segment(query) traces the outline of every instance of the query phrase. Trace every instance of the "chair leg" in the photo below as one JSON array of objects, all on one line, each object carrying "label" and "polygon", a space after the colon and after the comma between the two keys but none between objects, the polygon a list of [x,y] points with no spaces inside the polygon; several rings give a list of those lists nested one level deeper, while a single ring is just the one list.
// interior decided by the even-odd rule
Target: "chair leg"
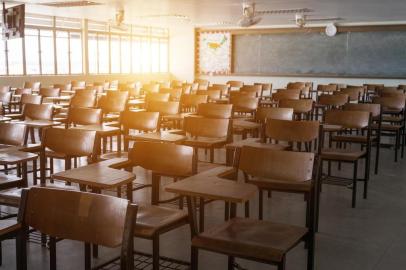
[{"label": "chair leg", "polygon": [[38,184],[37,168],[37,160],[33,160],[32,164],[33,168],[32,166],[33,176],[33,184],[36,185]]},{"label": "chair leg", "polygon": [[159,270],[159,261],[160,257],[159,252],[159,235],[155,235],[153,238],[153,255],[152,253],[153,259],[153,270]]},{"label": "chair leg", "polygon": [[374,173],[377,174],[378,174],[379,165],[380,149],[380,143],[378,140],[377,145],[376,151],[375,162],[375,169]]},{"label": "chair leg", "polygon": [[214,163],[214,148],[210,148],[210,163]]},{"label": "chair leg", "polygon": [[235,260],[233,256],[228,256],[228,270],[234,270],[234,262]]},{"label": "chair leg", "polygon": [[285,256],[284,255],[280,263],[278,263],[277,269],[280,270],[285,270],[286,260]]},{"label": "chair leg", "polygon": [[27,236],[26,229],[24,228],[19,232],[17,233],[16,238],[16,269],[19,270],[26,270],[27,268],[27,253],[26,240]]},{"label": "chair leg", "polygon": [[352,199],[352,208],[355,208],[356,204],[357,185],[357,175],[358,165],[358,161],[355,161],[354,164],[353,180],[353,184]]},{"label": "chair leg", "polygon": [[56,270],[56,239],[54,237],[50,237],[49,245],[50,255],[50,269],[52,270]]},{"label": "chair leg", "polygon": [[261,220],[263,219],[263,190],[261,189],[259,189],[259,208],[258,206],[259,212],[259,216],[258,214],[259,220]]},{"label": "chair leg", "polygon": [[91,245],[89,243],[85,243],[84,245],[85,253],[85,268],[86,270],[90,270],[91,268]]},{"label": "chair leg", "polygon": [[249,201],[246,201],[245,204],[245,217],[248,218],[249,218],[250,214],[250,206]]},{"label": "chair leg", "polygon": [[192,246],[191,251],[191,270],[197,270],[198,268],[198,249]]},{"label": "chair leg", "polygon": [[395,146],[395,162],[399,161],[398,160],[398,153],[399,143],[399,139],[400,135],[398,130],[396,133]]}]

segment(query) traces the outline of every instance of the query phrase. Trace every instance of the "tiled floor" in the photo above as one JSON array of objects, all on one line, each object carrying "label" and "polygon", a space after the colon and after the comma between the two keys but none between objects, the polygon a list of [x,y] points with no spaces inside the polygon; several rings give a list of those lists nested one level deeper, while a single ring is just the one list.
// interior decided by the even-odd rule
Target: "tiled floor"
[{"label": "tiled floor", "polygon": [[[362,187],[358,191],[358,202],[356,210],[350,207],[351,197],[351,190],[345,187],[331,186],[323,186],[321,197],[320,228],[316,238],[316,269],[329,270],[387,270],[406,269],[406,258],[405,254],[406,246],[406,160],[401,160],[397,163],[393,163],[393,152],[388,149],[382,150],[380,174],[371,177],[368,200],[362,200]],[[303,225],[305,220],[304,211],[306,206],[302,195],[276,193],[269,199],[265,199],[265,218],[281,222]],[[189,255],[190,235],[188,226],[161,236],[161,255],[181,260],[189,261]],[[83,244],[69,241],[62,241],[57,244],[58,269],[84,269]],[[32,242],[29,246],[29,269],[48,269],[48,250]],[[227,257],[207,252],[200,252],[200,269],[226,269]],[[292,270],[306,269],[306,251],[301,244],[289,253],[287,260],[287,269]],[[223,216],[223,203],[215,202],[207,205],[206,209],[207,228],[211,225],[221,223]],[[3,265],[0,269],[15,269],[15,249],[13,240],[3,241]],[[255,270],[266,269],[276,269],[275,267],[241,260],[236,260],[243,268]],[[135,239],[136,249],[145,252],[150,252],[152,247],[150,241]],[[135,192],[135,200],[140,203],[149,201],[149,190]],[[137,181],[148,181],[149,174],[142,170],[136,168]],[[107,258],[117,252],[101,248],[100,258]],[[251,205],[251,215],[257,215],[257,203],[256,198]],[[224,151],[218,151],[216,158],[216,162],[224,162]],[[350,176],[350,167],[343,166],[341,173]],[[208,168],[206,163],[201,163],[201,170]],[[200,158],[205,158],[203,152]]]}]

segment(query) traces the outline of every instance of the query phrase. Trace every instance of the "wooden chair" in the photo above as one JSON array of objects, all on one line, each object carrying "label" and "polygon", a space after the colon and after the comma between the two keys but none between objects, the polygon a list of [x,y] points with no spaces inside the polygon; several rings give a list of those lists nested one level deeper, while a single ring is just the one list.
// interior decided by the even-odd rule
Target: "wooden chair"
[{"label": "wooden chair", "polygon": [[148,107],[148,103],[156,101],[168,102],[170,98],[170,94],[168,93],[148,93],[145,98],[146,107]]},{"label": "wooden chair", "polygon": [[148,112],[157,112],[159,113],[159,117],[158,130],[162,129],[160,128],[167,129],[171,129],[176,127],[176,124],[173,123],[169,117],[178,115],[179,113],[180,107],[180,103],[178,102],[172,101],[168,102],[162,101],[155,101],[149,103],[147,109]]},{"label": "wooden chair", "polygon": [[323,115],[326,110],[333,109],[337,109],[348,103],[349,103],[349,96],[346,94],[341,93],[343,94],[335,95],[327,94],[323,94],[317,97],[317,101],[314,105],[313,116],[311,117],[315,120],[317,120]]},{"label": "wooden chair", "polygon": [[100,108],[103,110],[103,122],[121,121],[120,120],[120,114],[124,111],[125,111],[128,98],[128,92],[116,91],[107,91],[107,94],[99,99],[98,106]]},{"label": "wooden chair", "polygon": [[2,105],[2,112],[0,113],[4,114],[6,113],[6,109],[10,114],[11,112],[11,108],[10,104],[12,100],[12,93],[10,92],[2,92],[4,93],[0,93],[0,102]]},{"label": "wooden chair", "polygon": [[226,84],[214,84],[207,89],[209,90],[220,90],[221,92],[221,97],[225,97],[229,95],[229,86]]},{"label": "wooden chair", "polygon": [[40,95],[45,99],[49,97],[59,97],[61,94],[61,90],[58,88],[40,88],[39,91],[39,95]]},{"label": "wooden chair", "polygon": [[256,92],[254,91],[242,91],[244,92],[234,90],[232,91],[230,91],[229,96],[229,100],[234,99],[232,98],[245,97],[255,98],[256,96]]},{"label": "wooden chair", "polygon": [[262,91],[262,85],[258,85],[259,84],[255,85],[244,85],[244,86],[240,88],[240,92],[253,92],[255,93],[255,97],[261,97]]},{"label": "wooden chair", "polygon": [[208,99],[208,102],[215,102],[215,101],[220,99],[221,97],[221,90],[215,89],[211,89],[209,90],[197,90],[196,93],[198,95],[207,95]]},{"label": "wooden chair", "polygon": [[86,85],[86,82],[84,81],[72,81],[70,82],[72,89],[76,90],[77,89],[85,89]]},{"label": "wooden chair", "polygon": [[251,119],[255,117],[255,113],[258,107],[259,103],[259,99],[255,97],[238,96],[236,97],[230,97],[230,102],[233,106],[233,118],[251,118]]},{"label": "wooden chair", "polygon": [[26,94],[22,94],[20,100],[13,104],[17,104],[18,110],[17,112],[11,114],[7,114],[7,117],[9,117],[13,119],[19,119],[23,118],[23,116],[22,111],[23,111],[26,104],[41,104],[42,102],[42,96],[38,95]]},{"label": "wooden chair", "polygon": [[153,270],[159,270],[159,257],[160,235],[180,227],[188,223],[188,214],[182,210],[158,206],[157,204],[176,200],[180,200],[180,204],[183,208],[183,199],[178,197],[168,200],[160,200],[160,194],[159,193],[161,176],[173,178],[176,181],[195,174],[193,170],[193,150],[191,147],[169,143],[149,142],[143,142],[141,141],[136,143],[130,151],[128,156],[129,160],[123,167],[128,168],[139,166],[152,172],[152,196],[151,200],[152,206],[140,206],[137,217],[137,223],[135,227],[134,236],[141,238],[152,240],[153,253],[152,251]]},{"label": "wooden chair", "polygon": [[[323,149],[321,151],[321,156],[322,162],[327,161],[328,163],[328,172],[327,176],[323,181],[324,183],[347,186],[352,183],[352,206],[354,209],[356,205],[357,185],[358,181],[364,181],[364,199],[367,198],[367,192],[369,177],[371,145],[371,126],[372,117],[370,112],[366,111],[354,111],[332,110],[325,111],[324,120],[325,124],[337,125],[342,127],[338,134],[341,135],[346,130],[352,134],[356,133],[361,134],[366,134],[366,146],[359,150],[348,147],[344,148],[331,148],[333,144],[329,143],[329,148],[324,148],[324,136],[322,136],[320,143]],[[331,176],[331,162],[348,163],[353,164],[353,175],[352,179]],[[361,159],[365,160],[364,178],[358,178],[358,164]]]},{"label": "wooden chair", "polygon": [[272,94],[272,83],[254,83],[254,85],[260,85],[262,87],[261,92],[261,93],[260,97],[263,98],[270,98]]},{"label": "wooden chair", "polygon": [[290,90],[280,90],[277,92],[272,94],[271,98],[274,102],[278,103],[280,100],[285,99],[300,99],[300,92],[302,91]]},{"label": "wooden chair", "polygon": [[277,265],[279,270],[285,269],[286,257],[287,253],[302,241],[306,242],[308,252],[307,257],[307,269],[312,270],[314,264],[315,218],[317,198],[317,180],[318,164],[313,153],[302,153],[264,149],[245,146],[242,150],[239,168],[247,177],[247,181],[266,187],[278,179],[280,185],[295,186],[305,186],[309,194],[309,205],[308,210],[309,222],[307,228],[268,221],[239,218],[234,218],[221,225],[212,228],[192,238],[191,263],[191,269],[198,269],[198,253],[199,249],[228,255],[228,269],[234,269],[234,258],[237,257]]},{"label": "wooden chair", "polygon": [[240,81],[236,81],[232,80],[231,81],[227,81],[226,84],[229,85],[230,90],[233,91],[238,90],[242,87],[244,86],[244,82]]},{"label": "wooden chair", "polygon": [[[405,95],[401,96],[377,97],[372,99],[372,103],[380,104],[381,106],[383,117],[382,115],[381,136],[395,137],[395,142],[393,146],[395,154],[395,162],[399,161],[398,160],[398,150],[401,149],[401,157],[403,158],[404,153],[405,137],[405,123],[406,119],[405,114]],[[378,128],[375,124],[374,129]]]},{"label": "wooden chair", "polygon": [[0,93],[5,93],[10,92],[11,88],[10,86],[0,86]]},{"label": "wooden chair", "polygon": [[172,80],[171,83],[171,88],[182,88],[182,86],[184,83],[184,81],[174,80]]},{"label": "wooden chair", "polygon": [[94,108],[96,104],[97,98],[96,94],[96,90],[88,90],[85,89],[81,90],[77,90],[74,96],[71,98],[69,106],[70,108],[74,107],[89,108]]},{"label": "wooden chair", "polygon": [[331,94],[336,91],[338,91],[338,85],[336,84],[326,84],[328,85],[319,84],[317,87],[317,93],[320,94]]},{"label": "wooden chair", "polygon": [[208,96],[206,95],[200,95],[188,94],[190,95],[185,94],[181,96],[181,101],[180,99],[181,105],[181,111],[184,112],[194,112],[196,111],[199,104],[203,103],[207,103],[208,99]]},{"label": "wooden chair", "polygon": [[39,90],[41,87],[41,82],[24,82],[22,89],[23,88],[29,88],[36,91],[40,91]]},{"label": "wooden chair", "polygon": [[343,88],[338,91],[334,92],[335,95],[339,95],[343,94],[348,96],[349,100],[349,102],[353,102],[355,103],[362,102],[364,99],[364,88],[362,87],[346,87],[348,88]]},{"label": "wooden chair", "polygon": [[293,108],[296,119],[300,120],[304,119],[309,120],[311,119],[311,114],[313,110],[313,103],[314,103],[312,99],[299,99],[301,100],[293,99],[283,99],[279,101],[279,107],[282,108]]},{"label": "wooden chair", "polygon": [[198,90],[207,90],[209,86],[209,84],[210,84],[208,80],[202,79],[196,79],[195,78],[194,83],[198,83]]},{"label": "wooden chair", "polygon": [[69,128],[70,126],[85,125],[101,125],[102,121],[102,110],[100,109],[89,108],[79,107],[73,107],[69,109],[67,120],[65,124],[65,128]]},{"label": "wooden chair", "polygon": [[158,93],[159,91],[159,86],[160,88],[159,84],[153,83],[149,84],[146,84],[142,86],[142,89],[143,93],[147,94],[150,93]]},{"label": "wooden chair", "polygon": [[192,92],[193,90],[193,92],[197,91],[198,87],[198,84],[193,84],[185,83],[183,84],[182,85],[182,94],[191,94]]},{"label": "wooden chair", "polygon": [[129,146],[129,141],[134,141],[134,137],[130,133],[131,130],[135,130],[139,132],[151,132],[159,130],[159,112],[144,112],[140,111],[138,112],[128,111],[124,111],[122,118],[123,131],[124,139],[124,151],[128,152]]},{"label": "wooden chair", "polygon": [[21,240],[18,238],[21,238],[21,226],[16,220],[10,219],[3,219],[1,220],[0,221],[0,267],[2,264],[3,260],[1,252],[2,252],[1,246],[1,242],[8,239],[16,238],[15,246],[16,250],[16,264],[15,269],[20,270],[26,270],[23,267],[22,262],[25,260],[20,256],[22,256],[20,244]]},{"label": "wooden chair", "polygon": [[[380,152],[381,138],[382,112],[380,104],[372,104],[368,103],[354,104],[349,103],[343,106],[343,110],[352,111],[365,111],[371,113],[372,119],[372,132],[376,131],[375,134],[371,134],[371,147],[374,146],[376,147],[375,162],[375,166],[374,171],[376,175],[378,173]],[[338,135],[331,138],[334,141],[342,142],[359,143],[363,145],[367,145],[367,136],[361,134],[357,135],[347,135]]]},{"label": "wooden chair", "polygon": [[213,163],[214,161],[214,149],[221,148],[228,143],[232,141],[232,124],[231,119],[221,119],[198,117],[185,117],[183,131],[189,137],[182,144],[193,147],[194,151],[195,164],[197,167],[198,157],[198,149],[201,148],[210,150],[210,162]]},{"label": "wooden chair", "polygon": [[40,159],[41,183],[42,185],[46,185],[46,170],[47,158],[50,158],[50,174],[53,175],[53,159],[60,159],[64,160],[64,169],[68,170],[72,168],[72,159],[83,157],[87,157],[89,162],[96,159],[96,131],[91,131],[76,129],[46,128],[43,132],[43,137],[41,142]]},{"label": "wooden chair", "polygon": [[56,269],[56,239],[66,239],[84,242],[85,262],[85,269],[89,270],[92,269],[91,256],[90,252],[91,248],[91,244],[101,245],[111,248],[115,248],[121,245],[120,260],[120,269],[130,270],[134,269],[133,246],[133,236],[136,225],[137,213],[138,206],[133,204],[126,200],[114,197],[96,194],[64,190],[32,187],[31,189],[23,190],[18,220],[21,227],[22,235],[18,242],[18,249],[21,256],[21,260],[22,269],[26,269],[27,265],[27,249],[26,245],[28,229],[33,228],[41,232],[50,236],[49,246],[50,254],[50,269]]}]

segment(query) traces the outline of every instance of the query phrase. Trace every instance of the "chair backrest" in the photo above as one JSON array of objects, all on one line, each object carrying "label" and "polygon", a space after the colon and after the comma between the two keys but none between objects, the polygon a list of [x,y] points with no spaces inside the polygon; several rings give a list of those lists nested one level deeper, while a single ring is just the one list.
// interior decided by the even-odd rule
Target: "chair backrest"
[{"label": "chair backrest", "polygon": [[334,95],[324,94],[323,94],[318,97],[318,104],[333,107],[339,107],[349,102],[349,96],[346,94]]},{"label": "chair backrest", "polygon": [[20,146],[24,145],[24,140],[27,130],[25,125],[13,123],[0,123],[0,143],[2,144],[6,144],[11,145]]},{"label": "chair backrest", "polygon": [[293,115],[294,111],[293,108],[287,108],[267,107],[259,107],[256,113],[255,118],[258,122],[265,123],[267,118],[271,119],[288,120],[293,120]]},{"label": "chair backrest", "polygon": [[17,88],[14,93],[16,95],[28,94],[32,94],[32,89],[28,88]]},{"label": "chair backrest", "polygon": [[124,127],[124,131],[125,129],[127,131],[131,129],[141,131],[153,131],[157,130],[158,125],[159,121],[159,112],[151,112],[137,111],[139,112],[131,111],[126,111],[122,113],[122,118],[121,122]]},{"label": "chair backrest", "polygon": [[19,220],[24,226],[31,227],[47,235],[57,238],[67,239],[80,241],[92,244],[96,244],[113,248],[123,244],[125,242],[133,241],[133,234],[127,232],[133,232],[133,228],[135,224],[137,206],[133,205],[127,200],[105,195],[67,190],[38,187],[31,187],[33,188],[23,190]]},{"label": "chair backrest", "polygon": [[71,84],[72,88],[80,88],[85,89],[86,85],[86,82],[84,81],[71,81]]},{"label": "chair backrest", "polygon": [[350,101],[360,101],[364,92],[364,88],[362,87],[346,87],[348,88],[343,88],[338,91],[334,92],[335,95],[345,94],[348,95]]},{"label": "chair backrest", "polygon": [[285,99],[299,99],[300,97],[300,91],[283,90],[282,92],[282,90],[272,94],[271,98],[275,101],[279,101]]},{"label": "chair backrest", "polygon": [[345,110],[350,111],[365,111],[371,113],[373,118],[379,117],[381,112],[381,105],[379,104],[367,103],[363,103],[355,104],[353,103],[349,103],[343,106],[344,111]]},{"label": "chair backrest", "polygon": [[41,86],[41,82],[32,82],[34,83],[28,82],[24,82],[23,87],[24,88],[31,88],[33,90],[39,90]]},{"label": "chair backrest", "polygon": [[99,100],[100,102],[100,106],[102,109],[104,113],[115,112],[121,112],[125,110],[128,97],[128,92],[124,91],[107,91],[107,94]]},{"label": "chair backrest", "polygon": [[229,96],[230,99],[237,97],[243,97],[243,98],[247,97],[251,97],[256,98],[256,92],[252,91],[239,91],[239,90],[237,91],[233,90],[235,91],[230,91]]},{"label": "chair backrest", "polygon": [[207,103],[203,103],[198,105],[197,114],[204,117],[211,118],[227,118],[225,119],[231,118],[232,114],[233,105],[231,104],[225,104]]},{"label": "chair backrest", "polygon": [[368,127],[369,123],[370,113],[367,111],[359,111],[339,110],[327,110],[324,115],[324,121],[326,124],[339,125],[345,128],[360,129]]},{"label": "chair backrest", "polygon": [[71,108],[76,107],[87,108],[91,108],[95,106],[96,104],[97,97],[95,93],[95,90],[77,90],[75,94],[71,99],[70,102],[70,106]]},{"label": "chair backrest", "polygon": [[71,129],[51,128],[43,130],[43,138],[41,142],[43,151],[47,148],[54,152],[66,154],[68,156],[76,157],[85,156],[90,156],[94,154],[96,133],[95,131],[82,130],[78,129]]},{"label": "chair backrest", "polygon": [[209,81],[204,79],[195,79],[194,82],[197,83],[198,83],[198,90],[207,90],[209,85]]},{"label": "chair backrest", "polygon": [[188,146],[174,144],[170,143],[148,142],[139,141],[133,147],[129,152],[128,157],[134,165],[139,166],[147,170],[150,170],[161,175],[180,177],[186,177],[193,174],[193,148]]},{"label": "chair backrest", "polygon": [[402,92],[404,91],[398,90],[396,91],[384,91],[380,93],[380,96],[383,97],[396,97],[402,100],[403,99],[406,97],[406,93]]},{"label": "chair backrest", "polygon": [[319,135],[319,125],[320,125],[318,121],[297,121],[285,120],[271,119],[267,119],[265,129],[265,136],[268,138],[273,139],[277,141],[292,142],[300,142],[302,143],[307,142],[311,142],[317,139]]},{"label": "chair backrest", "polygon": [[159,93],[164,94],[169,94],[170,96],[170,100],[175,101],[179,101],[180,98],[182,94],[182,88],[161,88],[159,91]]},{"label": "chair backrest", "polygon": [[22,94],[21,97],[20,102],[22,105],[27,104],[41,104],[42,102],[42,96],[38,95],[26,94]]},{"label": "chair backrest", "polygon": [[229,91],[229,86],[226,84],[214,84],[207,89],[209,90],[219,90],[221,91],[221,95],[224,96],[224,95],[228,95]]},{"label": "chair backrest", "polygon": [[377,92],[382,89],[384,88],[384,84],[365,84],[362,86],[366,87],[367,92],[368,91]]},{"label": "chair backrest", "polygon": [[267,95],[265,96],[270,96],[272,92],[272,84],[270,83],[254,83],[254,85],[261,85],[262,89],[261,92],[261,96]]},{"label": "chair backrest", "polygon": [[[193,84],[188,84],[186,83],[182,85],[182,94],[191,94],[192,90],[193,86]],[[197,91],[197,89],[193,89],[193,90]]]},{"label": "chair backrest", "polygon": [[170,115],[174,115],[179,113],[179,104],[181,103],[174,101],[167,101],[169,102],[161,101],[152,101],[147,104],[147,111],[150,112],[159,112],[160,116]]},{"label": "chair backrest", "polygon": [[244,86],[244,82],[240,81],[236,81],[232,80],[231,81],[227,81],[226,85],[227,84],[228,84],[230,88],[236,90],[234,89],[239,89]]},{"label": "chair backrest", "polygon": [[244,86],[240,88],[240,92],[254,92],[256,97],[260,97],[262,92],[262,85],[244,85]]},{"label": "chair backrest", "polygon": [[328,85],[319,84],[317,87],[317,91],[319,92],[326,93],[330,93],[338,90],[338,85],[336,84],[326,84]]},{"label": "chair backrest", "polygon": [[228,137],[230,134],[230,121],[232,120],[226,119],[215,118],[197,117],[184,117],[184,131],[194,137],[220,138]]},{"label": "chair backrest", "polygon": [[12,94],[11,92],[2,92],[4,93],[0,93],[0,101],[2,104],[3,105],[7,105],[9,104],[11,100]]},{"label": "chair backrest", "polygon": [[250,97],[240,96],[236,96],[238,97],[234,97],[230,98],[230,102],[233,106],[234,113],[235,112],[252,113],[256,111],[258,107],[259,99],[255,97]]},{"label": "chair backrest", "polygon": [[210,90],[197,90],[196,94],[199,95],[207,95],[209,100],[211,100],[220,99],[221,95],[221,90],[216,89],[212,89]]},{"label": "chair backrest", "polygon": [[294,113],[310,113],[313,108],[313,100],[309,99],[283,99],[279,101],[279,107],[282,108],[292,108],[294,109]]},{"label": "chair backrest", "polygon": [[304,82],[290,82],[288,83],[286,88],[289,89],[299,89],[301,90],[306,87],[306,83]]},{"label": "chair backrest", "polygon": [[40,88],[39,93],[43,98],[50,97],[59,97],[60,95],[61,90],[58,88]]},{"label": "chair backrest", "polygon": [[76,125],[98,125],[102,123],[102,110],[100,109],[91,108],[77,107],[70,107],[69,110],[68,114],[67,125],[71,124]]},{"label": "chair backrest", "polygon": [[147,103],[155,101],[161,101],[165,102],[169,101],[170,97],[170,94],[168,93],[148,93],[145,98],[145,102]]},{"label": "chair backrest", "polygon": [[285,151],[281,151],[263,148],[258,148],[247,146],[242,147],[239,163],[239,169],[251,176],[254,177],[260,181],[268,181],[266,179],[290,182],[303,182],[312,180],[313,174],[313,169],[315,156],[314,153],[299,152]]},{"label": "chair backrest", "polygon": [[28,103],[30,104],[25,104],[23,110],[23,115],[26,120],[28,119],[33,120],[52,120],[53,112],[53,106],[50,104],[32,104]]},{"label": "chair backrest", "polygon": [[158,93],[159,91],[160,85],[156,83],[152,83],[150,84],[146,84],[142,86],[142,90],[146,93]]},{"label": "chair backrest", "polygon": [[382,110],[384,111],[389,110],[397,110],[401,111],[405,109],[405,98],[401,98],[394,96],[390,96],[388,97],[377,97],[373,98],[372,103],[380,104],[382,106]]},{"label": "chair backrest", "polygon": [[190,94],[188,95],[186,94],[181,96],[181,101],[182,109],[188,108],[191,109],[197,109],[197,106],[202,103],[207,103],[208,97],[207,95],[200,95]]},{"label": "chair backrest", "polygon": [[171,88],[181,88],[184,82],[182,81],[176,80],[172,80],[171,84]]}]

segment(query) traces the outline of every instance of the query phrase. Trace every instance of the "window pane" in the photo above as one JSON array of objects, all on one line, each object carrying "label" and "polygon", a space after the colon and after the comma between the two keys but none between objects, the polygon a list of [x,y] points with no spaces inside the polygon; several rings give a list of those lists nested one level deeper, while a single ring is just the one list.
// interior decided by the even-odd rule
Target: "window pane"
[{"label": "window pane", "polygon": [[140,73],[142,69],[141,70],[142,65],[141,42],[139,38],[133,38],[132,43],[132,72],[135,73]]},{"label": "window pane", "polygon": [[22,54],[23,50],[22,42],[22,38],[18,38],[16,39],[11,39],[7,41],[8,54],[9,74],[10,75],[22,75],[23,73],[23,58]]},{"label": "window pane", "polygon": [[115,35],[111,35],[111,73],[120,73],[120,37]]},{"label": "window pane", "polygon": [[130,38],[128,37],[124,37],[124,35],[121,39],[121,73],[130,73],[131,71],[131,47]]},{"label": "window pane", "polygon": [[88,65],[89,73],[95,74],[98,73],[98,63],[97,56],[98,58],[97,43],[97,35],[95,34],[89,34],[88,37]]},{"label": "window pane", "polygon": [[71,74],[80,74],[83,72],[82,69],[82,63],[83,65],[82,56],[82,46],[81,33],[74,32],[70,32],[70,46]]},{"label": "window pane", "polygon": [[39,46],[38,39],[39,31],[36,29],[25,29],[25,46],[26,68],[26,73],[29,74],[40,74],[39,53]]},{"label": "window pane", "polygon": [[160,66],[159,59],[160,50],[159,45],[159,40],[157,39],[152,39],[151,42],[151,71],[154,72],[159,72],[159,64]]},{"label": "window pane", "polygon": [[69,74],[69,47],[68,36],[68,32],[57,31],[56,34],[56,42],[57,62],[57,73],[60,74]]},{"label": "window pane", "polygon": [[168,72],[168,42],[166,41],[161,41],[160,46],[160,72]]},{"label": "window pane", "polygon": [[150,64],[150,43],[148,39],[143,39],[141,44],[142,54],[142,72],[149,72],[151,71]]},{"label": "window pane", "polygon": [[40,30],[40,34],[41,58],[42,74],[55,74],[54,55],[54,54],[53,31],[45,30]]},{"label": "window pane", "polygon": [[4,41],[0,39],[0,75],[6,75],[7,72],[6,67],[5,47],[5,41]]},{"label": "window pane", "polygon": [[108,36],[106,35],[98,35],[98,49],[99,73],[105,73],[103,74],[109,73],[109,53]]}]

